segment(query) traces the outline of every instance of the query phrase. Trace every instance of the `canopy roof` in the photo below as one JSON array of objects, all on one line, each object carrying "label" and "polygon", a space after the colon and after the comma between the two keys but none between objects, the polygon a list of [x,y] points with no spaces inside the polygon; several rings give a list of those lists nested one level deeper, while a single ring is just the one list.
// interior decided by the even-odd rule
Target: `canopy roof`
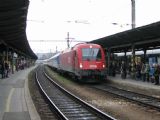
[{"label": "canopy roof", "polygon": [[139,27],[126,31],[115,34],[91,41],[91,43],[94,43],[102,45],[102,47],[106,48],[110,48],[112,50],[110,51],[117,52],[129,51],[131,50],[131,46],[134,44],[136,49],[139,50],[143,49],[147,49],[160,48],[160,22],[155,22],[157,23],[150,24],[145,26]]},{"label": "canopy roof", "polygon": [[37,59],[37,57],[33,52],[30,47],[26,36],[26,24],[28,8],[29,4],[29,0],[0,0],[0,45],[4,44],[10,48],[11,48],[24,54],[25,55],[34,59]]}]

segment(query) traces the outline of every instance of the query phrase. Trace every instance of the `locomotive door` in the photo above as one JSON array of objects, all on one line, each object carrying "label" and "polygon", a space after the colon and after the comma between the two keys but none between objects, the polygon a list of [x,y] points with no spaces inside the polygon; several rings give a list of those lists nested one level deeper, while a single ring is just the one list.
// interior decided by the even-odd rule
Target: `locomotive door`
[{"label": "locomotive door", "polygon": [[78,64],[77,54],[75,50],[74,52],[74,59],[73,57],[74,61],[73,65],[74,63],[74,68],[75,74],[77,74],[77,70]]}]

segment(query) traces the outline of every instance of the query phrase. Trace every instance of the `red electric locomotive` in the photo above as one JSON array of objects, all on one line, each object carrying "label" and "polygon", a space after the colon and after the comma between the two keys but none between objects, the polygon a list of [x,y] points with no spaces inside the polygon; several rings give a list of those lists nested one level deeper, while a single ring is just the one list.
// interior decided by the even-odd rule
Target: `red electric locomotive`
[{"label": "red electric locomotive", "polygon": [[59,67],[62,72],[66,72],[71,74],[75,79],[76,80],[84,81],[85,79],[85,82],[95,81],[99,80],[100,81],[104,80],[106,77],[106,66],[105,55],[103,50],[101,46],[96,44],[82,43],[76,45],[70,49],[62,52],[59,57]]}]

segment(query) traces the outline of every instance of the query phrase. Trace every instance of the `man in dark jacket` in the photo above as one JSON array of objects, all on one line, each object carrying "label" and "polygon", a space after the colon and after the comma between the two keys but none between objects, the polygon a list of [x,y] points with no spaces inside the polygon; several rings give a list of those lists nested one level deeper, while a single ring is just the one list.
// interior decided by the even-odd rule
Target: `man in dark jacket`
[{"label": "man in dark jacket", "polygon": [[155,80],[155,85],[158,85],[159,83],[159,78],[160,70],[159,72],[159,67],[156,63],[155,68],[154,74]]},{"label": "man in dark jacket", "polygon": [[122,61],[121,68],[121,78],[124,79],[126,78],[126,71],[127,73],[126,69],[126,65],[124,61]]},{"label": "man in dark jacket", "polygon": [[1,72],[2,78],[5,78],[5,68],[4,61],[1,61],[0,65],[1,63]]},{"label": "man in dark jacket", "polygon": [[5,76],[8,77],[9,70],[9,66],[7,62],[5,62]]}]

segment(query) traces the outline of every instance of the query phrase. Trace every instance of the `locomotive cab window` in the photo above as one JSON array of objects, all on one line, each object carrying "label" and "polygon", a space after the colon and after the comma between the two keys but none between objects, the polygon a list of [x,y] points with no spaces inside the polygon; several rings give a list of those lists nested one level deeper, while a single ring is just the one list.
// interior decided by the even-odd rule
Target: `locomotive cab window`
[{"label": "locomotive cab window", "polygon": [[101,54],[101,50],[98,48],[82,48],[82,59],[85,60],[100,60],[102,58]]}]

